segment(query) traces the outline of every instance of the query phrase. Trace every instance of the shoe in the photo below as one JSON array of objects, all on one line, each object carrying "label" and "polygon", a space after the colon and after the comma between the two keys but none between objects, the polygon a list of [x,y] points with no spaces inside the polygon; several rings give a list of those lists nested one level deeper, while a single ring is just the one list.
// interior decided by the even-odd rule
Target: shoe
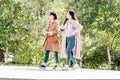
[{"label": "shoe", "polygon": [[70,70],[75,70],[80,68],[78,64],[74,64],[73,68]]},{"label": "shoe", "polygon": [[46,68],[46,66],[42,64],[42,65],[37,66],[41,69],[45,70]]},{"label": "shoe", "polygon": [[66,65],[61,69],[64,71],[68,71],[69,70],[69,66],[67,65]]},{"label": "shoe", "polygon": [[53,68],[53,70],[58,70],[58,65],[55,65]]}]

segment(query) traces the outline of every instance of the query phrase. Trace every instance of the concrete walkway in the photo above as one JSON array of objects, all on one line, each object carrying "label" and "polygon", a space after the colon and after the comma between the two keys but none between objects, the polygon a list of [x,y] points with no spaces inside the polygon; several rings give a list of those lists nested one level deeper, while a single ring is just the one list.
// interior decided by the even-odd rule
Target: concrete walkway
[{"label": "concrete walkway", "polygon": [[99,70],[85,69],[71,70],[67,71],[63,71],[60,69],[57,71],[53,71],[52,68],[47,68],[47,70],[42,70],[37,67],[33,67],[17,66],[0,66],[0,78],[1,78],[0,80],[5,80],[2,78],[8,78],[8,80],[21,80],[21,79],[25,80],[26,79],[31,80],[35,80],[50,79],[56,79],[54,80],[61,79],[120,79],[120,71],[115,71],[103,70]]}]

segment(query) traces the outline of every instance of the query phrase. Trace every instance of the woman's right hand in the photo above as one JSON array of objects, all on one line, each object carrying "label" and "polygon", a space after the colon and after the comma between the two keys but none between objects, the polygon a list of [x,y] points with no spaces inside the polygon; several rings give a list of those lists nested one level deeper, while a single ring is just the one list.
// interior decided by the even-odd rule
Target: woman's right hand
[{"label": "woman's right hand", "polygon": [[59,29],[62,31],[64,31],[64,29]]},{"label": "woman's right hand", "polygon": [[64,31],[64,26],[62,24],[60,27],[60,31]]}]

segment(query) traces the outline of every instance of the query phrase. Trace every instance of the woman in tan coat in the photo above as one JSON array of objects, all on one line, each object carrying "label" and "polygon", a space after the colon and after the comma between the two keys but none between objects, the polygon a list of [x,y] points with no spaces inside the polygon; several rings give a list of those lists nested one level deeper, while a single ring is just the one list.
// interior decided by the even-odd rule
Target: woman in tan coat
[{"label": "woman in tan coat", "polygon": [[76,18],[75,15],[74,11],[70,10],[69,12],[68,10],[67,17],[64,23],[64,27],[61,28],[62,34],[62,45],[61,49],[62,47],[61,52],[61,56],[62,58],[66,58],[67,57],[66,65],[64,66],[62,70],[69,70],[70,61],[72,60],[72,61],[74,65],[72,69],[76,69],[80,67],[78,65],[76,59],[77,58],[81,59],[80,58],[81,43],[80,38],[80,32],[83,28],[84,27],[80,24],[79,23]]},{"label": "woman in tan coat", "polygon": [[55,60],[56,60],[56,64],[53,69],[57,69],[58,68],[59,60],[58,56],[59,48],[59,43],[57,33],[58,35],[58,22],[56,22],[57,16],[58,15],[54,12],[50,12],[50,15],[49,19],[50,19],[48,23],[44,29],[43,28],[43,32],[45,36],[44,45],[43,43],[43,48],[42,48],[44,52],[45,50],[44,62],[41,66],[40,64],[40,68],[45,69],[46,67],[47,61],[48,63],[49,54],[50,52],[54,52]]}]

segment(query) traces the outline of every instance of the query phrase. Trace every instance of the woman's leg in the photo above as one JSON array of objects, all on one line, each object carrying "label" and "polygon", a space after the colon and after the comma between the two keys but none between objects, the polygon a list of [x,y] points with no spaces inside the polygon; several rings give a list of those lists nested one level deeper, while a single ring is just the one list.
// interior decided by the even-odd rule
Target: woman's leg
[{"label": "woman's leg", "polygon": [[67,58],[66,64],[63,68],[62,70],[70,70],[68,69],[69,67],[72,55],[71,53],[73,48],[74,48],[75,42],[75,37],[73,36],[69,37],[67,37],[66,40],[66,46]]},{"label": "woman's leg", "polygon": [[58,68],[59,61],[58,52],[55,51],[54,53],[56,64],[53,68],[53,70],[57,70]]},{"label": "woman's leg", "polygon": [[50,51],[48,50],[46,50],[45,53],[44,59],[44,63],[39,66],[41,69],[46,69],[46,65],[48,61]]},{"label": "woman's leg", "polygon": [[57,65],[58,63],[59,65],[59,61],[58,52],[55,51],[54,54],[55,60]]},{"label": "woman's leg", "polygon": [[77,64],[76,58],[73,56],[73,52],[71,52],[71,59],[73,63],[73,64]]},{"label": "woman's leg", "polygon": [[48,50],[45,51],[44,61],[45,65],[48,61],[50,51]]},{"label": "woman's leg", "polygon": [[70,65],[70,62],[72,58],[72,54],[71,54],[73,47],[74,49],[75,41],[75,37],[73,35],[72,37],[68,37],[67,40],[67,61],[66,65]]}]

